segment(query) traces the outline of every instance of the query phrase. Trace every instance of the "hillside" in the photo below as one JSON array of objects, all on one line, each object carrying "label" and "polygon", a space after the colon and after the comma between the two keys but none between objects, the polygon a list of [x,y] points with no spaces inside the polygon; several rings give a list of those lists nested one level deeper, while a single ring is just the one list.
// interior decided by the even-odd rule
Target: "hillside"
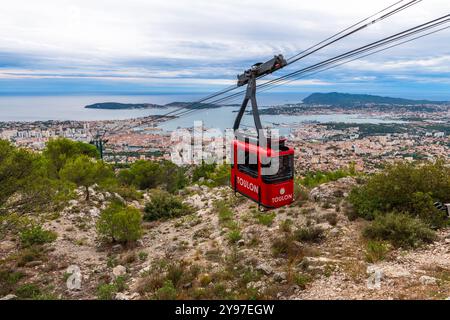
[{"label": "hillside", "polygon": [[267,299],[444,299],[450,296],[450,231],[446,212],[437,211],[433,202],[450,203],[450,181],[440,178],[450,176],[448,161],[417,164],[406,162],[386,167],[379,173],[368,175],[351,169],[298,175],[295,183],[294,202],[288,206],[264,212],[259,211],[257,205],[244,196],[235,195],[229,185],[229,164],[179,167],[168,161],[136,161],[127,168],[119,168],[99,160],[97,150],[91,145],[60,138],[49,141],[41,154],[18,148],[0,139],[0,299],[95,299],[104,300]]},{"label": "hillside", "polygon": [[336,106],[346,105],[349,106],[354,106],[368,104],[411,105],[436,104],[440,104],[447,103],[440,101],[418,100],[413,100],[400,98],[396,98],[372,95],[362,94],[352,94],[344,93],[333,92],[329,93],[314,93],[303,99],[303,103],[308,104],[337,105]]}]

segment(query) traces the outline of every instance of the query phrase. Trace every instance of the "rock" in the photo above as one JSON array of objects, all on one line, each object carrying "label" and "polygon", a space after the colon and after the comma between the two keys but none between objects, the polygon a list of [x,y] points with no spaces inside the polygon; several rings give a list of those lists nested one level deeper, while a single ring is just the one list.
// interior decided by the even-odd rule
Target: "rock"
[{"label": "rock", "polygon": [[144,246],[144,243],[142,239],[139,239],[136,241],[136,245],[140,247]]},{"label": "rock", "polygon": [[258,281],[256,282],[252,281],[246,284],[248,285],[246,286],[248,289],[252,288],[257,289],[261,292],[265,290],[265,285],[263,281]]},{"label": "rock", "polygon": [[121,202],[125,203],[125,201],[122,196],[121,197],[118,193],[114,193],[114,197]]},{"label": "rock", "polygon": [[287,279],[287,275],[286,272],[279,272],[275,273],[273,277],[275,281],[280,282],[282,282],[286,280]]},{"label": "rock", "polygon": [[14,249],[15,249],[16,245],[15,243],[11,241],[6,240],[1,242],[0,243],[0,252],[8,252]]},{"label": "rock", "polygon": [[13,294],[9,294],[1,298],[0,299],[1,300],[13,300],[17,298],[17,296]]},{"label": "rock", "polygon": [[92,217],[98,217],[100,214],[100,209],[96,207],[94,207],[89,210],[89,215]]},{"label": "rock", "polygon": [[340,260],[327,258],[325,257],[304,257],[304,258],[301,263],[303,264],[312,265],[329,264],[333,264],[333,263],[337,264],[340,263]]},{"label": "rock", "polygon": [[450,242],[450,238],[447,238],[443,241],[445,241],[445,243],[449,244]]},{"label": "rock", "polygon": [[97,196],[97,200],[103,202],[105,199],[105,197],[102,193],[98,193]]},{"label": "rock", "polygon": [[126,268],[123,266],[121,265],[117,265],[119,266],[114,267],[112,271],[113,276],[115,279],[120,276],[122,276],[126,274]]},{"label": "rock", "polygon": [[257,271],[260,271],[267,275],[270,275],[273,271],[272,267],[271,267],[267,264],[261,263],[263,264],[259,264],[256,268]]},{"label": "rock", "polygon": [[35,260],[37,261],[31,261],[25,264],[25,267],[29,267],[29,268],[38,266],[42,264],[43,262],[39,260]]},{"label": "rock", "polygon": [[182,285],[183,289],[188,289],[192,287],[192,283],[190,282]]},{"label": "rock", "polygon": [[323,184],[316,187],[312,189],[309,196],[313,200],[317,202],[325,202],[336,203],[337,200],[343,197],[357,184],[356,180],[352,177],[344,177],[335,181]]},{"label": "rock", "polygon": [[125,293],[120,292],[115,295],[115,300],[133,300],[139,297],[140,296],[138,292],[137,294],[136,292],[130,295]]},{"label": "rock", "polygon": [[381,268],[383,275],[384,275],[388,278],[411,278],[412,274],[408,269],[409,268],[398,265],[392,266],[387,265]]},{"label": "rock", "polygon": [[433,285],[437,283],[437,279],[436,278],[424,275],[419,278],[420,283],[424,285]]},{"label": "rock", "polygon": [[76,200],[69,200],[68,205],[69,203],[69,206],[73,207],[78,205],[80,203]]},{"label": "rock", "polygon": [[123,247],[121,244],[117,244],[112,247],[112,251],[117,252],[122,251]]},{"label": "rock", "polygon": [[333,228],[329,231],[329,234],[332,236],[337,236],[340,232],[341,231],[337,228],[335,227]]}]

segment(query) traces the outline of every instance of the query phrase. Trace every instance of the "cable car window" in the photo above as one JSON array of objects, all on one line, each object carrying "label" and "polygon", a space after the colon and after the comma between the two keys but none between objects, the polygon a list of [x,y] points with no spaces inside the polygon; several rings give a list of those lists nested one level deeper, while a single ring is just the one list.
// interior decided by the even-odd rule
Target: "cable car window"
[{"label": "cable car window", "polygon": [[[267,158],[262,160],[262,178],[264,182],[269,183],[274,183],[292,179],[294,174],[293,157],[292,153],[291,155],[286,155],[278,157],[271,158],[268,160]],[[272,169],[276,169],[276,172],[272,172]]]},{"label": "cable car window", "polygon": [[258,176],[258,160],[256,154],[251,153],[247,150],[245,150],[238,148],[238,156],[237,158],[238,170],[255,178],[259,177]]}]

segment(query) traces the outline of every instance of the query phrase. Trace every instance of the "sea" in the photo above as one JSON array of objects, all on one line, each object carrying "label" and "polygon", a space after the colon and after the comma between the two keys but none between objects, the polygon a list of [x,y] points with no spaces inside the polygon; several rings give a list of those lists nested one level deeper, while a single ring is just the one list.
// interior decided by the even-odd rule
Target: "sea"
[{"label": "sea", "polygon": [[[94,109],[85,108],[86,105],[103,102],[142,103],[165,104],[176,101],[195,101],[205,95],[114,95],[110,96],[102,95],[74,95],[70,96],[58,95],[56,96],[0,96],[0,122],[20,121],[71,120],[87,121],[94,120],[120,120],[167,113],[175,108],[130,109],[122,110]],[[335,114],[331,113],[316,115],[262,115],[261,119],[264,126],[273,127],[288,127],[295,124],[310,122],[380,123],[391,123],[397,121],[358,114]],[[191,114],[162,123],[159,128],[170,131],[180,128],[192,127],[195,121],[203,121],[205,127],[216,128],[223,130],[232,127],[238,106],[225,106],[220,108],[210,109],[202,109]],[[299,103],[304,96],[291,94],[260,96],[258,102],[261,109],[272,105],[292,103]],[[242,126],[253,126],[253,119],[251,115],[244,115],[242,122]]]}]

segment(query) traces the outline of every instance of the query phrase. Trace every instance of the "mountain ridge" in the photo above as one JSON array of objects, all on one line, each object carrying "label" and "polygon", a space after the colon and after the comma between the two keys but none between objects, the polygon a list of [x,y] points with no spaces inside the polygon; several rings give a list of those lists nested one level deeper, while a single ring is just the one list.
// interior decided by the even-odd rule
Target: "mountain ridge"
[{"label": "mountain ridge", "polygon": [[367,104],[387,104],[412,105],[435,104],[443,104],[450,103],[447,101],[415,100],[411,99],[399,98],[395,98],[391,97],[374,95],[364,94],[356,94],[333,92],[327,93],[313,93],[304,99],[303,100],[303,104],[314,104],[337,105],[351,105],[351,106]]}]

